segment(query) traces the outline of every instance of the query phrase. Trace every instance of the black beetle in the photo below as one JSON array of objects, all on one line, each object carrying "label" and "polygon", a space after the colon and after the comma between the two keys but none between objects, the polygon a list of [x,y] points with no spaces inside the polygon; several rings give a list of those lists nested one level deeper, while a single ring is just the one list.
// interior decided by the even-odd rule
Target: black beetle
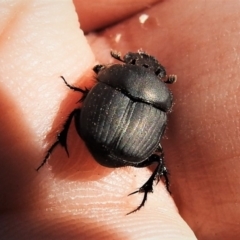
[{"label": "black beetle", "polygon": [[122,62],[124,64],[101,65],[97,65],[92,69],[97,75],[97,83],[90,91],[86,89],[85,90],[69,85],[65,79],[61,77],[67,86],[72,90],[81,92],[83,94],[80,101],[83,102],[82,107],[77,108],[71,112],[64,125],[62,130],[57,136],[56,142],[49,148],[45,157],[37,171],[45,164],[55,147],[59,144],[63,146],[68,154],[67,143],[67,135],[71,121],[75,118],[75,126],[79,135],[84,141],[89,150],[97,162],[106,167],[114,168],[126,166],[131,166],[139,168],[145,167],[155,162],[157,163],[157,167],[144,185],[130,195],[140,192],[144,193],[144,197],[139,207],[129,213],[133,213],[143,207],[147,199],[147,194],[154,191],[152,187],[155,179],[158,183],[161,177],[164,176],[166,188],[170,193],[169,188],[168,172],[164,162],[164,154],[160,142],[165,130],[167,122],[167,115],[171,110],[173,97],[169,89],[167,88],[166,83],[172,83],[176,81],[176,75],[171,75],[167,76],[165,69],[154,57],[147,54],[144,52],[140,51],[137,53],[127,53],[122,59],[119,53],[115,52],[111,52],[112,57]]}]

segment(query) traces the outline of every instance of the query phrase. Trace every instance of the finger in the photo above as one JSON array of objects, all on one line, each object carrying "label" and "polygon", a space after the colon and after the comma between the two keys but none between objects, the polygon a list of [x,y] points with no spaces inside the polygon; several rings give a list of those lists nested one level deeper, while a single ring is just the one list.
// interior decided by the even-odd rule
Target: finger
[{"label": "finger", "polygon": [[[166,164],[171,172],[172,190],[174,199],[183,217],[193,229],[199,238],[203,238],[207,236],[212,239],[221,232],[220,238],[224,239],[228,238],[237,239],[239,232],[237,225],[239,221],[239,213],[235,201],[239,200],[238,188],[239,184],[239,178],[237,173],[239,168],[239,139],[238,135],[239,115],[238,109],[239,103],[238,91],[239,87],[238,74],[239,69],[237,57],[238,47],[238,28],[231,28],[233,22],[239,18],[239,12],[235,11],[235,7],[217,3],[204,4],[200,1],[194,6],[185,1],[179,1],[172,4],[165,2],[158,7],[144,12],[145,21],[141,21],[142,14],[137,15],[125,22],[99,33],[96,37],[99,41],[94,41],[94,51],[102,39],[108,39],[107,43],[114,49],[124,52],[141,48],[157,57],[170,73],[178,74],[178,82],[170,88],[173,90],[175,105],[169,121],[166,133],[168,140],[164,141],[166,157]],[[232,12],[230,19],[226,14],[225,8]],[[179,16],[179,8],[184,9]]]},{"label": "finger", "polygon": [[115,23],[125,19],[146,8],[149,8],[157,2],[160,0],[131,1],[121,0],[112,2],[110,5],[108,1],[104,0],[95,2],[94,1],[90,2],[80,1],[75,0],[74,2],[81,26],[81,29],[85,32],[95,31],[114,24]]}]

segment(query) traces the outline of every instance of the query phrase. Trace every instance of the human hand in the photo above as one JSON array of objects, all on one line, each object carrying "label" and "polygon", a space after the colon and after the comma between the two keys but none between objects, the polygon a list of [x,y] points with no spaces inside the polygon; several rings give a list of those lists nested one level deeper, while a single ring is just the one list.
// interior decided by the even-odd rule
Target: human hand
[{"label": "human hand", "polygon": [[[211,3],[180,1],[176,2],[168,1],[159,3],[153,7],[115,25],[100,33],[87,35],[88,43],[79,30],[73,7],[68,1],[50,5],[37,3],[0,7],[7,10],[2,15],[2,35],[1,62],[2,117],[0,126],[1,138],[1,202],[3,238],[46,239],[61,238],[99,239],[103,238],[120,239],[194,239],[193,233],[184,221],[190,225],[199,239],[235,239],[239,235],[237,225],[239,217],[237,203],[239,198],[237,194],[238,184],[237,172],[238,164],[238,108],[239,98],[237,94],[238,80],[232,81],[237,74],[238,25],[231,26],[238,18],[237,6],[228,5],[228,11]],[[90,69],[95,65],[95,57],[101,64],[110,62],[109,50],[114,49],[122,52],[135,51],[140,47],[157,58],[167,69],[169,73],[178,74],[178,82],[171,87],[176,103],[171,114],[166,135],[168,139],[163,141],[166,157],[166,163],[171,173],[171,184],[172,196],[180,212],[180,216],[171,197],[166,191],[162,182],[154,187],[154,194],[149,194],[148,201],[142,210],[128,216],[124,215],[139,205],[142,198],[141,194],[127,197],[127,195],[142,185],[150,175],[150,170],[130,168],[112,169],[104,168],[94,161],[72,126],[68,138],[70,159],[60,147],[55,150],[48,164],[37,173],[34,169],[41,161],[49,144],[54,140],[56,133],[68,114],[74,107],[79,95],[69,91],[60,79],[62,74],[69,82],[78,86],[88,86],[92,84],[93,75]],[[92,19],[104,19],[100,16],[112,16],[100,25],[112,21],[116,12],[106,5],[98,8],[99,17],[95,15],[91,6],[87,9],[76,8],[81,20],[89,24],[81,27],[93,31],[97,23],[90,23]],[[139,21],[139,17],[143,12],[150,16],[143,25]]]}]

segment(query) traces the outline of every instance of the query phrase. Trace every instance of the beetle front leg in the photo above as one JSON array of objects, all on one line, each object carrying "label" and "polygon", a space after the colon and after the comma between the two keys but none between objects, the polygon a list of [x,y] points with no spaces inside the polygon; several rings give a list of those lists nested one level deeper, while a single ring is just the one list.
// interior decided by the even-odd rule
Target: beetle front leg
[{"label": "beetle front leg", "polygon": [[121,57],[121,53],[116,51],[112,51],[111,50],[110,55],[117,60],[125,63],[125,62]]},{"label": "beetle front leg", "polygon": [[50,156],[57,145],[59,144],[63,147],[64,147],[67,154],[69,157],[69,154],[67,146],[67,136],[72,119],[75,115],[78,110],[79,112],[79,109],[75,109],[75,110],[71,112],[63,126],[63,130],[57,135],[57,139],[51,146],[47,151],[46,155],[45,155],[44,159],[40,165],[36,170],[37,171],[46,164],[47,161]]},{"label": "beetle front leg", "polygon": [[158,164],[156,168],[150,177],[145,184],[136,191],[128,195],[130,195],[138,193],[144,193],[144,195],[143,199],[141,203],[136,209],[132,211],[127,214],[128,215],[137,211],[141,209],[144,205],[147,200],[147,197],[148,193],[153,192],[153,183],[155,179],[157,182],[158,183],[159,182],[161,177],[163,176],[165,180],[165,185],[168,192],[171,193],[169,189],[169,183],[168,174],[169,174],[166,167],[164,163],[164,155],[162,151],[160,155],[154,154],[151,156],[144,162],[136,167],[144,167],[150,165],[151,163],[158,162]]},{"label": "beetle front leg", "polygon": [[63,79],[63,80],[66,86],[72,90],[75,91],[81,92],[83,94],[79,101],[77,102],[83,102],[89,92],[89,91],[90,90],[85,88],[85,90],[82,89],[69,84],[63,76],[60,77]]},{"label": "beetle front leg", "polygon": [[98,65],[100,64],[94,66],[93,71],[97,74],[103,69],[107,66],[103,65]]}]

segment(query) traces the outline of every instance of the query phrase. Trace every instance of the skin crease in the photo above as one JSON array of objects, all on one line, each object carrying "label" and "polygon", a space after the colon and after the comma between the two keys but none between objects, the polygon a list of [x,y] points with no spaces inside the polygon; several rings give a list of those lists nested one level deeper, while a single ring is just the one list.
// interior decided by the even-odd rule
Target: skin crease
[{"label": "skin crease", "polygon": [[[69,2],[40,4],[36,2],[1,3],[1,47],[0,82],[1,90],[0,147],[1,226],[0,239],[71,239],[195,239],[194,234],[200,239],[237,239],[240,234],[239,181],[239,107],[240,103],[238,74],[239,68],[239,34],[240,30],[238,1],[195,1],[185,0],[160,2],[152,7],[137,14],[132,10],[132,17],[115,24],[101,32],[88,35],[86,40],[80,31],[73,5]],[[172,197],[168,195],[162,183],[154,187],[154,194],[149,194],[148,201],[142,210],[129,216],[124,216],[141,202],[142,195],[126,196],[143,184],[151,174],[148,168],[138,169],[128,167],[119,169],[110,169],[99,166],[90,155],[72,125],[68,140],[70,158],[67,157],[63,149],[57,148],[48,164],[37,173],[34,169],[41,161],[49,144],[54,141],[55,135],[67,115],[76,105],[79,95],[68,90],[58,76],[63,75],[70,83],[79,86],[92,86],[94,77],[91,69],[97,61],[104,63],[110,63],[109,49],[115,49],[125,54],[128,50],[135,51],[140,48],[157,57],[167,69],[168,73],[178,75],[178,82],[170,87],[174,95],[175,104],[172,112],[169,116],[168,130],[162,144],[166,154],[166,163],[170,171]],[[76,11],[79,15],[91,18],[91,8],[82,12],[79,6]],[[98,11],[108,15],[115,15],[105,4]],[[139,16],[143,13],[150,16],[143,25],[139,21]],[[120,33],[121,37],[117,43],[116,38]]]}]

